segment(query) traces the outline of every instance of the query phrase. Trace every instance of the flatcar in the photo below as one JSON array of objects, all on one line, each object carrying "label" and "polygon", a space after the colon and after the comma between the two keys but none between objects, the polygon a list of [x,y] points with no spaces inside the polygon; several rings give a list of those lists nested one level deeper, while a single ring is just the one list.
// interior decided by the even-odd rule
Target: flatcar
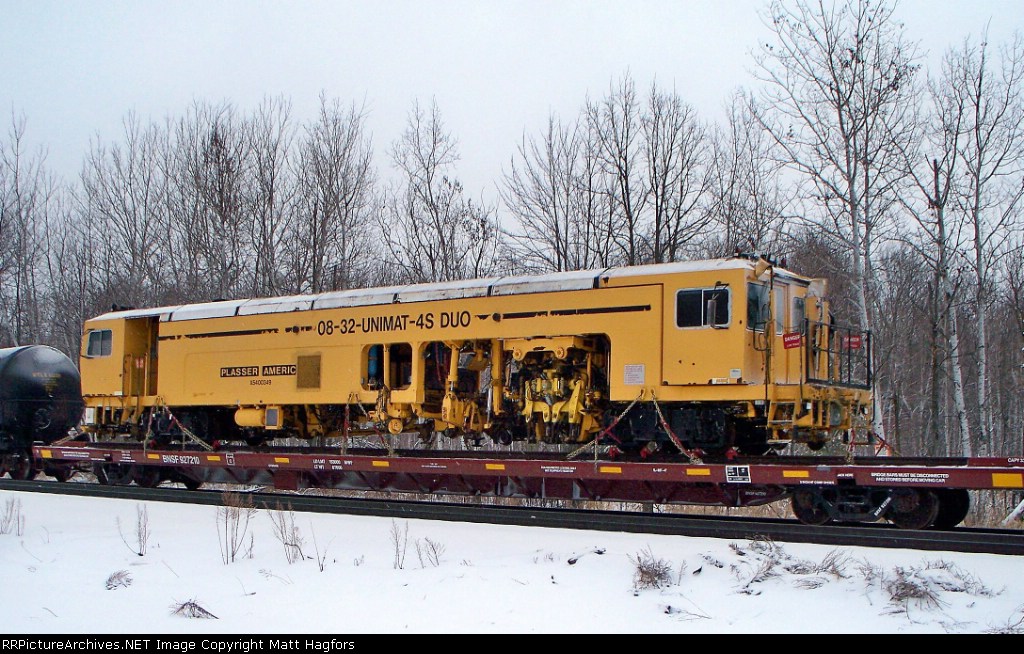
[{"label": "flatcar", "polygon": [[835,436],[866,428],[871,413],[871,334],[837,324],[829,309],[826,280],[804,277],[763,258],[733,258],[366,289],[114,311],[85,323],[80,359],[85,407],[84,428],[95,439],[126,438],[165,443],[183,439],[259,444],[285,438],[344,439],[358,433],[413,434],[429,445],[444,437],[472,444],[552,443],[575,447],[600,441],[625,454],[728,453],[760,454],[796,442],[819,448]]}]

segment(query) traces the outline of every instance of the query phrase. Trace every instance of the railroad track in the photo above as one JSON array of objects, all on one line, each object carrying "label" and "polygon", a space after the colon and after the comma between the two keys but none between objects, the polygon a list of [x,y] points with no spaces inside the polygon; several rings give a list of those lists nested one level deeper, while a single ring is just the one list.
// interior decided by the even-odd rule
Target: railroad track
[{"label": "railroad track", "polygon": [[[258,508],[275,509],[285,506],[294,511],[557,528],[677,535],[735,540],[766,539],[788,542],[843,546],[855,546],[1012,555],[1024,555],[1024,530],[960,528],[949,530],[904,530],[885,524],[808,526],[793,520],[647,513],[582,509],[559,509],[398,500],[382,500],[258,491],[249,493]],[[223,504],[223,490],[205,490],[191,491],[173,488],[145,488],[134,486],[110,486],[88,483],[65,483],[0,479],[0,490],[6,490],[123,499],[214,505]]]}]

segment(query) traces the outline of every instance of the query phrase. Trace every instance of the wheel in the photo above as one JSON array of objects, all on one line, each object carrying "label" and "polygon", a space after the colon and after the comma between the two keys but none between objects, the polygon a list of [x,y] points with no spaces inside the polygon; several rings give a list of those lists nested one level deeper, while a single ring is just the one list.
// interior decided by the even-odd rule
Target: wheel
[{"label": "wheel", "polygon": [[203,482],[180,473],[175,473],[171,480],[180,483],[185,486],[186,489],[191,491],[196,490],[201,486]]},{"label": "wheel", "polygon": [[34,466],[31,450],[24,450],[10,456],[9,472],[12,479],[21,480],[30,480],[34,479],[38,471]]},{"label": "wheel", "polygon": [[148,466],[136,466],[132,474],[132,478],[138,486],[148,488],[154,488],[162,481],[160,468]]},{"label": "wheel", "polygon": [[940,503],[936,494],[932,490],[916,489],[897,489],[892,492],[892,501],[885,517],[894,524],[903,529],[926,529],[934,523],[938,515]]},{"label": "wheel", "polygon": [[44,470],[45,474],[52,477],[57,481],[63,483],[68,481],[74,472],[66,467],[55,467]]},{"label": "wheel", "polygon": [[930,528],[944,530],[953,529],[965,519],[970,509],[970,496],[968,491],[964,489],[940,489],[935,492],[938,498],[939,504],[938,514]]},{"label": "wheel", "polygon": [[433,431],[432,427],[423,426],[418,433],[418,445],[423,449],[435,449],[438,441],[438,433]]},{"label": "wheel", "polygon": [[791,500],[792,511],[797,519],[804,524],[815,526],[825,525],[832,520],[831,515],[828,509],[828,504],[820,494],[812,490],[804,489],[798,489],[793,492]]},{"label": "wheel", "polygon": [[508,426],[502,425],[496,427],[491,435],[493,441],[501,445],[508,446],[512,444],[514,440],[514,436],[511,429]]},{"label": "wheel", "polygon": [[128,464],[98,463],[94,465],[94,473],[99,483],[104,485],[123,486],[129,485],[133,478],[133,466]]},{"label": "wheel", "polygon": [[262,434],[258,435],[248,435],[244,437],[244,442],[250,447],[256,448],[261,446],[266,443],[266,436]]}]

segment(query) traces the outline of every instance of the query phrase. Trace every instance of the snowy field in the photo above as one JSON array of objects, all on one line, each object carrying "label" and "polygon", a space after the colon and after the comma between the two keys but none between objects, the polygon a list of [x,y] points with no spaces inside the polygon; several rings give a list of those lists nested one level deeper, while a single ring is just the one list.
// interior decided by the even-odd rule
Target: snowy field
[{"label": "snowy field", "polygon": [[8,599],[0,623],[7,634],[271,634],[510,633],[940,633],[1024,632],[1024,590],[1018,557],[742,541],[295,513],[70,497],[2,491],[0,497],[0,575]]}]

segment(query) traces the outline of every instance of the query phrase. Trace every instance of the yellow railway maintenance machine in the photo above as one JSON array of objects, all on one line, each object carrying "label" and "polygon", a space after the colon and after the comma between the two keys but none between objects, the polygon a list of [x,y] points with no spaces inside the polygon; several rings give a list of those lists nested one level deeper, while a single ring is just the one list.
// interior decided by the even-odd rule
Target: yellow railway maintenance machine
[{"label": "yellow railway maintenance machine", "polygon": [[765,261],[737,258],[334,292],[267,299],[236,300],[107,313],[85,323],[81,357],[86,428],[96,440],[127,436],[164,443],[183,438],[260,443],[277,438],[344,439],[357,432],[417,433],[428,443],[440,435],[507,445],[515,441],[580,444],[600,439],[626,452],[686,451],[759,453],[796,441],[818,448],[836,434],[864,428],[870,414],[871,359],[869,334],[836,326],[829,312],[825,281],[803,277]]}]

